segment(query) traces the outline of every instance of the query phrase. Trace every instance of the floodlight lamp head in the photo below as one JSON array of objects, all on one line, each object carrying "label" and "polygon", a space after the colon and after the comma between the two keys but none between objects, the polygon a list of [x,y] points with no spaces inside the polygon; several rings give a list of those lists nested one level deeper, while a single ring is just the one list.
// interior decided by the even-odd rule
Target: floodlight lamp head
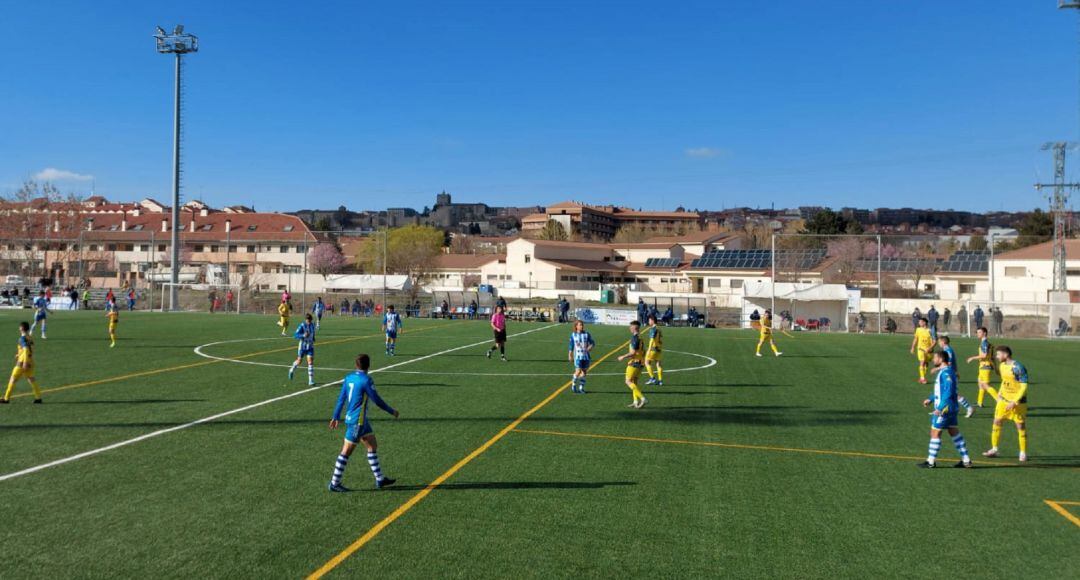
[{"label": "floodlight lamp head", "polygon": [[178,24],[174,29],[173,34],[176,35],[182,35],[183,33],[184,27],[182,24]]},{"label": "floodlight lamp head", "polygon": [[155,36],[159,37],[164,36],[166,35],[166,31],[160,26],[156,26],[156,32]]}]

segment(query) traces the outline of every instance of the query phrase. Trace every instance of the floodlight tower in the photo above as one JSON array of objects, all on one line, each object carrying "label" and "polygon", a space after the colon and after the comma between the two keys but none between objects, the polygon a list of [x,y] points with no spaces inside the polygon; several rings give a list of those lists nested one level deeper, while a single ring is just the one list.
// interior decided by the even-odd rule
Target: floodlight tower
[{"label": "floodlight tower", "polygon": [[164,54],[175,54],[175,60],[173,171],[171,220],[171,242],[170,309],[176,309],[178,302],[178,289],[180,266],[179,213],[180,209],[181,165],[181,140],[182,120],[181,116],[182,92],[182,77],[183,55],[198,51],[198,40],[196,36],[185,33],[183,25],[177,25],[171,34],[166,32],[162,27],[158,26],[155,35],[157,51]]}]

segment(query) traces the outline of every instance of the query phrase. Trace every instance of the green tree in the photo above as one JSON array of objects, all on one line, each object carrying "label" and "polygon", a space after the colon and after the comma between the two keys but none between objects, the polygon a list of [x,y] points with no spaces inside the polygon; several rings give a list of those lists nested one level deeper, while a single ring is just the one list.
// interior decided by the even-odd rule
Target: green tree
[{"label": "green tree", "polygon": [[313,225],[313,230],[318,231],[330,231],[333,229],[331,221],[328,216],[322,216],[315,221]]},{"label": "green tree", "polygon": [[826,209],[818,212],[808,220],[806,221],[803,229],[800,233],[804,234],[825,235],[854,234],[862,233],[862,227],[860,223],[855,220],[846,219],[842,214]]},{"label": "green tree", "polygon": [[555,220],[548,220],[544,226],[539,232],[536,239],[554,241],[565,241],[569,240],[569,234],[561,223]]},{"label": "green tree", "polygon": [[1027,214],[1017,227],[1021,238],[1017,240],[1017,247],[1021,247],[1045,242],[1051,239],[1054,231],[1053,216],[1049,213],[1037,208],[1032,212]]},{"label": "green tree", "polygon": [[972,235],[966,245],[966,250],[977,251],[987,251],[989,247],[986,237],[981,235]]}]

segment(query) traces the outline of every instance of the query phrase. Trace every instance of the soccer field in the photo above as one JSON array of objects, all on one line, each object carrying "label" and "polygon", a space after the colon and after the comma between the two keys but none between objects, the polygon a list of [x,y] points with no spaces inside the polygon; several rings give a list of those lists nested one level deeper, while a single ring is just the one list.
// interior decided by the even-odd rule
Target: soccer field
[{"label": "soccer field", "polygon": [[[909,336],[777,335],[784,357],[753,357],[755,335],[745,331],[665,329],[665,386],[644,388],[651,404],[634,411],[615,355],[625,351],[626,328],[591,326],[597,344],[586,396],[568,392],[567,325],[509,324],[508,363],[483,357],[492,335],[486,322],[408,320],[395,358],[384,357],[380,331],[374,319],[327,318],[318,337],[315,388],[309,388],[302,368],[293,383],[285,376],[296,349],[267,316],[122,313],[118,347],[110,349],[101,312],[58,312],[49,318],[49,340],[36,339],[36,362],[46,404],[33,406],[26,383],[0,412],[0,515],[5,542],[0,577],[23,577],[386,577],[506,578],[511,577],[970,577],[1075,578],[1080,566],[1080,394],[1071,362],[1080,343],[995,339],[1010,346],[1031,372],[1030,463],[1018,464],[1015,428],[1004,426],[1001,459],[986,460],[992,408],[960,421],[978,469],[916,469],[927,453],[928,419],[921,402],[930,389],[917,383]],[[383,469],[398,485],[379,491],[359,450],[344,475],[352,493],[334,494],[325,489],[344,433],[326,428],[344,376],[357,352],[371,353],[378,391],[402,416],[396,420],[375,408],[370,410]],[[11,352],[25,311],[0,314]],[[975,400],[974,366],[961,366],[961,392]],[[950,467],[957,457],[947,436],[939,465]],[[953,342],[962,358],[975,352],[974,340]]]}]

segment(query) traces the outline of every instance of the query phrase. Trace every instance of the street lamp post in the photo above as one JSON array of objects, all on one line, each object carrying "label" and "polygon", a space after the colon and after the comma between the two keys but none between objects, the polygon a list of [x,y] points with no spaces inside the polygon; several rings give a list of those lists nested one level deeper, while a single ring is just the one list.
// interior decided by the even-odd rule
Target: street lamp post
[{"label": "street lamp post", "polygon": [[198,39],[193,35],[184,33],[183,25],[177,25],[171,33],[167,33],[161,26],[157,27],[155,36],[157,51],[163,54],[175,54],[174,113],[174,125],[171,225],[171,241],[170,310],[175,309],[178,303],[178,289],[180,266],[179,217],[180,205],[181,143],[181,105],[182,95],[181,88],[183,55],[198,51]]}]

